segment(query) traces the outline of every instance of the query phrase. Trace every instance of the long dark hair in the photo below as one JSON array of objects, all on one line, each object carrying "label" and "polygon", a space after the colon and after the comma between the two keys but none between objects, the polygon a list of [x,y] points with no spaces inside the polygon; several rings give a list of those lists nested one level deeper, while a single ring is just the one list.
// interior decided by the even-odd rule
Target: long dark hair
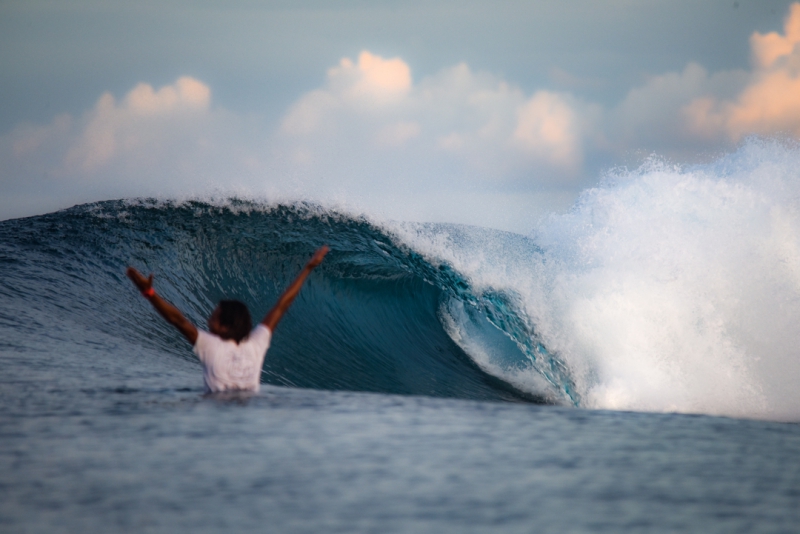
[{"label": "long dark hair", "polygon": [[221,300],[218,305],[220,311],[219,316],[219,323],[228,329],[232,338],[237,344],[242,340],[247,337],[252,329],[252,321],[250,313],[246,305],[238,300]]}]

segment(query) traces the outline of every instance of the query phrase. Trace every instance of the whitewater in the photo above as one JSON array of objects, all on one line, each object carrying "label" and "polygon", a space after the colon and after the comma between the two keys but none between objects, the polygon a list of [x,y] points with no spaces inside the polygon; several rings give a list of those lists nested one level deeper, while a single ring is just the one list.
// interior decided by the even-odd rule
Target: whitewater
[{"label": "whitewater", "polygon": [[[442,262],[465,274],[476,294],[499,293],[512,300],[525,333],[499,328],[518,344],[542,343],[566,371],[576,395],[558,399],[593,408],[696,413],[800,421],[800,328],[800,153],[797,146],[752,140],[738,151],[705,165],[681,167],[654,157],[638,169],[609,171],[599,186],[583,192],[570,213],[550,216],[526,240],[481,229],[461,230],[466,236],[440,229],[400,229],[402,239],[436,262]],[[547,395],[539,379],[547,373],[531,358],[531,365],[508,371],[502,362],[462,319],[464,311],[453,313],[443,311],[451,336],[485,369],[528,391]],[[557,387],[564,391],[563,377]]]},{"label": "whitewater", "polygon": [[[273,202],[249,198],[123,199],[86,204],[49,214],[0,222],[0,403],[0,483],[7,496],[0,505],[0,524],[10,531],[217,531],[221,529],[314,532],[390,532],[737,531],[786,532],[798,519],[800,428],[800,146],[756,139],[705,164],[679,166],[654,156],[637,169],[611,169],[565,213],[548,215],[528,236],[471,225],[390,221],[371,212],[304,202]],[[149,308],[123,275],[127,264],[155,274],[155,288],[201,327],[219,298],[239,298],[261,317],[318,245],[332,248],[277,331],[263,367],[261,395],[204,397],[199,366],[185,342]]]}]

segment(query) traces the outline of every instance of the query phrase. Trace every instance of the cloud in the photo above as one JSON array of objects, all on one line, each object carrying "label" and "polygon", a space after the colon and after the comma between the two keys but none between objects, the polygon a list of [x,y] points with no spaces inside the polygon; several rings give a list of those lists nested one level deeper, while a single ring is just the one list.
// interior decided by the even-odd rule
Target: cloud
[{"label": "cloud", "polygon": [[639,149],[653,151],[682,160],[690,160],[703,151],[729,149],[748,135],[787,135],[800,137],[800,21],[800,2],[791,6],[785,22],[784,33],[754,34],[750,37],[752,69],[711,72],[698,63],[691,62],[680,72],[663,73],[650,77],[643,85],[631,89],[621,103],[605,112],[602,127],[608,150],[617,154]]},{"label": "cloud", "polygon": [[181,77],[172,85],[165,86],[156,91],[149,84],[141,83],[132,89],[118,105],[110,92],[102,95],[89,116],[78,141],[67,153],[64,164],[69,169],[91,172],[100,168],[121,152],[139,152],[135,149],[159,140],[156,131],[209,112],[211,92],[207,85],[193,78]]},{"label": "cloud", "polygon": [[410,67],[399,58],[385,59],[362,50],[356,63],[348,58],[343,58],[338,65],[328,70],[326,88],[312,91],[301,97],[290,109],[283,119],[280,131],[289,136],[306,136],[323,131],[334,126],[333,122],[342,118],[335,115],[341,111],[344,115],[357,116],[361,120],[370,115],[382,116],[389,109],[402,103],[412,86]]},{"label": "cloud", "polygon": [[400,121],[383,127],[377,134],[376,141],[379,146],[390,147],[396,147],[401,146],[411,139],[418,136],[421,131],[421,127],[419,123],[411,121]]},{"label": "cloud", "polygon": [[405,96],[411,88],[411,72],[409,67],[401,58],[385,59],[366,51],[362,51],[359,56],[357,64],[348,58],[343,58],[338,66],[329,70],[328,75],[330,85],[353,100],[363,100],[375,104],[384,104]]},{"label": "cloud", "polygon": [[745,71],[731,71],[711,74],[698,63],[689,63],[682,72],[667,73],[651,77],[644,85],[632,89],[618,106],[609,112],[606,127],[615,149],[621,151],[639,148],[647,148],[663,151],[698,150],[698,138],[688,130],[686,118],[681,110],[700,95],[715,94],[734,94],[744,86],[748,76]]},{"label": "cloud", "polygon": [[140,82],[119,100],[109,93],[101,95],[94,106],[81,116],[61,115],[46,125],[22,124],[0,138],[0,180],[4,196],[0,211],[4,217],[28,214],[17,206],[39,204],[49,206],[128,196],[166,195],[179,196],[227,185],[243,184],[242,176],[261,171],[254,139],[264,139],[267,134],[253,135],[257,129],[245,118],[211,107],[211,90],[205,83],[190,77],[180,77],[173,83],[157,89]]},{"label": "cloud", "polygon": [[753,61],[757,68],[764,69],[772,67],[780,60],[799,53],[797,46],[800,42],[800,3],[795,3],[791,5],[784,25],[785,35],[783,36],[775,32],[764,34],[754,33],[750,39]]},{"label": "cloud", "polygon": [[518,110],[516,127],[513,133],[513,139],[521,148],[535,159],[544,160],[559,167],[578,169],[583,161],[579,150],[581,130],[577,114],[563,96],[545,91],[540,91],[535,94]]},{"label": "cloud", "polygon": [[712,94],[698,97],[685,106],[682,111],[692,133],[705,138],[725,137],[735,143],[750,134],[800,136],[800,3],[795,3],[791,7],[784,26],[784,36],[774,32],[766,34],[754,33],[750,39],[754,69],[746,86],[734,99],[724,99]]},{"label": "cloud", "polygon": [[153,151],[158,152],[169,144],[169,140],[185,134],[186,127],[208,116],[211,92],[207,85],[191,77],[181,77],[172,85],[165,86],[156,91],[152,86],[142,83],[136,86],[118,103],[112,94],[106,93],[99,98],[93,109],[77,120],[68,115],[59,116],[50,125],[38,126],[26,125],[18,128],[11,134],[14,155],[19,158],[43,152],[52,152],[53,145],[59,145],[64,153],[52,165],[51,172],[56,175],[67,175],[76,173],[91,174],[101,170],[114,161],[131,155],[138,159],[152,157]]},{"label": "cloud", "polygon": [[[325,85],[304,95],[291,108],[283,119],[278,138],[283,153],[295,155],[290,162],[307,166],[302,172],[331,175],[343,160],[348,161],[347,172],[351,174],[356,166],[363,173],[378,172],[370,164],[375,154],[381,153],[384,162],[397,158],[406,162],[411,158],[438,170],[445,166],[458,170],[462,181],[479,183],[501,181],[508,176],[528,176],[529,180],[548,183],[572,180],[580,168],[582,159],[583,124],[576,100],[564,94],[542,90],[526,98],[521,90],[487,73],[476,73],[462,63],[414,83],[409,66],[400,58],[387,59],[363,50],[356,61],[346,58],[329,71]],[[421,164],[415,171],[422,177],[430,172]]]}]

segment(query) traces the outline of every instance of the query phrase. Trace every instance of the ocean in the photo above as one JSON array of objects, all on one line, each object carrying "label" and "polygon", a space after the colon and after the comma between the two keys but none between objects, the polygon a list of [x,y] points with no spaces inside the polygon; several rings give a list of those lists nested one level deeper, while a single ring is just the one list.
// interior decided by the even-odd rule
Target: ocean
[{"label": "ocean", "polygon": [[[585,190],[571,211],[546,218],[528,236],[469,225],[396,222],[308,203],[279,204],[238,198],[194,200],[132,199],[92,203],[49,214],[0,222],[0,529],[4,532],[687,532],[796,532],[800,521],[800,328],[800,149],[784,144],[753,141],[704,165],[678,167],[653,158],[637,170],[611,170],[597,187]],[[277,330],[264,364],[260,394],[204,395],[201,369],[185,340],[155,313],[124,276],[128,264],[155,275],[154,288],[201,327],[219,298],[239,298],[260,318],[319,245],[332,247]]]}]

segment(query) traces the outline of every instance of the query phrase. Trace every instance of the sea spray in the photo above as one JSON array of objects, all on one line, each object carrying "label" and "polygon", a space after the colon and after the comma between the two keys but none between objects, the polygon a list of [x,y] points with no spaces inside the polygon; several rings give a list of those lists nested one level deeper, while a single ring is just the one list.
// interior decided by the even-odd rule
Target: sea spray
[{"label": "sea spray", "polygon": [[[531,236],[532,242],[521,247],[522,239],[498,241],[497,235],[477,228],[469,242],[435,232],[398,230],[409,244],[429,256],[442,258],[463,273],[477,292],[489,289],[514,296],[522,316],[550,353],[566,366],[581,406],[595,408],[702,413],[793,420],[800,420],[800,327],[800,150],[797,145],[752,139],[735,152],[706,165],[679,167],[653,158],[634,171],[612,171],[599,186],[585,191],[569,213],[550,216]],[[475,349],[475,357],[487,371],[493,369],[486,351]]]}]

